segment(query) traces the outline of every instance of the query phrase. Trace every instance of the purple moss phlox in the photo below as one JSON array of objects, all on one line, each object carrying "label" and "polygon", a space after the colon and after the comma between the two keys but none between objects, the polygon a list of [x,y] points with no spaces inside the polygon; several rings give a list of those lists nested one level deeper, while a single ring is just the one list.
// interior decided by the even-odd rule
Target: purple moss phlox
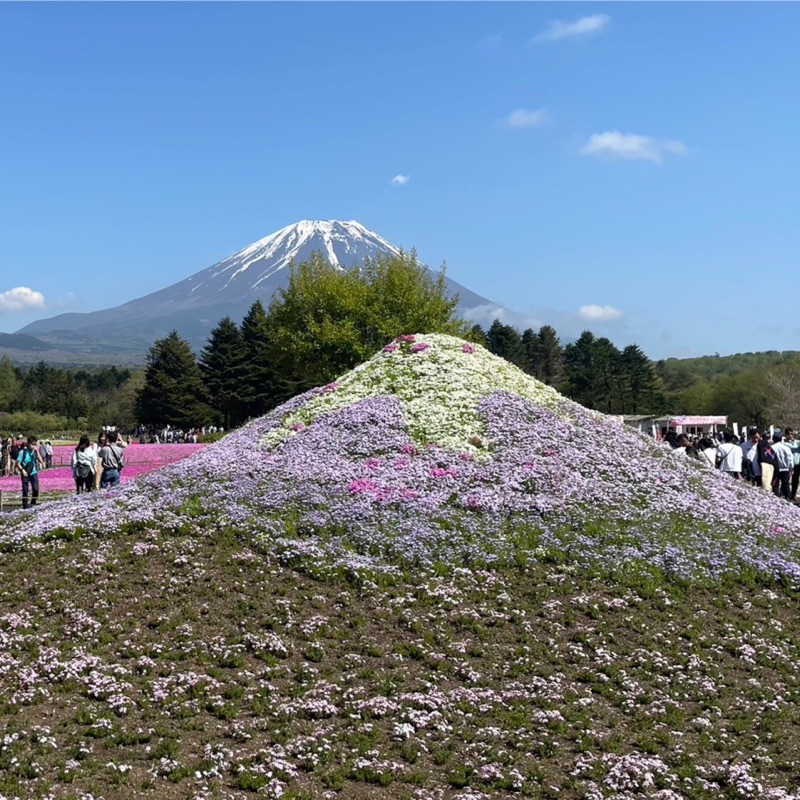
[{"label": "purple moss phlox", "polygon": [[485,451],[479,459],[433,445],[420,448],[409,436],[400,404],[393,396],[373,397],[320,417],[272,449],[257,442],[325,388],[304,394],[183,462],[141,478],[116,491],[50,503],[36,511],[8,514],[0,531],[0,543],[21,545],[58,529],[111,533],[123,524],[184,529],[186,524],[230,526],[271,546],[291,549],[297,535],[314,537],[316,550],[346,559],[354,553],[379,564],[486,564],[511,559],[523,547],[531,559],[560,553],[574,563],[612,571],[633,563],[683,578],[714,578],[746,568],[793,585],[800,582],[800,511],[788,503],[678,456],[626,427],[565,400],[560,414],[543,408],[513,393],[496,392],[483,398],[478,409],[486,424]]}]

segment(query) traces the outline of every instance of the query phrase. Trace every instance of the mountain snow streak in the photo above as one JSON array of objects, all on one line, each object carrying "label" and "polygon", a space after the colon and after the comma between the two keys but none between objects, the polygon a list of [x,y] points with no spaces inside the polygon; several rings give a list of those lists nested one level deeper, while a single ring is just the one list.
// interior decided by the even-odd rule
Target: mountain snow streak
[{"label": "mountain snow streak", "polygon": [[610,574],[623,570],[651,571],[681,579],[713,580],[746,572],[800,586],[800,511],[782,500],[680,456],[608,417],[579,406],[484,349],[454,337],[418,334],[398,338],[367,362],[331,384],[301,395],[187,460],[107,493],[80,496],[9,515],[0,523],[0,545],[19,548],[55,534],[81,531],[103,536],[119,530],[184,529],[188,524],[231,528],[292,562],[309,558],[318,563],[391,570],[401,567],[484,566],[516,560],[558,560]]}]

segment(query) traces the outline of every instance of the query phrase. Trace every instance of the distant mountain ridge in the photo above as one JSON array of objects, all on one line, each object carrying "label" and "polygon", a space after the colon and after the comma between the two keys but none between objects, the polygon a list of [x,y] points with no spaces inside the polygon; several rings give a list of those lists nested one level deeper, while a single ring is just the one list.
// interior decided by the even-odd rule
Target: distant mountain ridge
[{"label": "distant mountain ridge", "polygon": [[15,333],[0,333],[0,350],[11,350],[30,351],[35,352],[47,350],[49,346],[44,342],[30,335],[20,332]]},{"label": "distant mountain ridge", "polygon": [[[317,250],[333,265],[342,269],[348,269],[380,254],[397,255],[401,250],[357,221],[303,220],[272,233],[213,265],[163,289],[112,308],[86,313],[68,313],[31,323],[17,332],[41,338],[50,347],[63,347],[74,353],[89,352],[96,354],[105,348],[145,353],[155,340],[175,329],[198,350],[204,345],[214,326],[227,314],[238,322],[258,298],[267,304],[276,290],[288,284],[290,264],[307,260]],[[494,303],[446,277],[448,292],[459,295],[459,313],[468,318],[472,309],[497,307]]]}]

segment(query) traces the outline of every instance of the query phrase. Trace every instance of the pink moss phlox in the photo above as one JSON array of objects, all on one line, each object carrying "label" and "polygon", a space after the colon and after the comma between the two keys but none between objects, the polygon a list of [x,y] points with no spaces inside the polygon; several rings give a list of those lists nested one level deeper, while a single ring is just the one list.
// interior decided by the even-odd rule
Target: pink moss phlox
[{"label": "pink moss phlox", "polygon": [[409,349],[409,353],[416,353],[423,352],[430,348],[430,344],[425,342],[420,342],[412,345]]},{"label": "pink moss phlox", "polygon": [[458,475],[458,470],[454,467],[434,467],[430,473],[432,477],[450,477]]},{"label": "pink moss phlox", "polygon": [[373,481],[365,478],[362,478],[351,482],[347,487],[350,494],[358,494],[364,492],[372,492],[379,488],[377,484]]},{"label": "pink moss phlox", "polygon": [[464,343],[462,346],[462,352],[471,354],[475,352],[476,348],[474,344],[468,343]]}]

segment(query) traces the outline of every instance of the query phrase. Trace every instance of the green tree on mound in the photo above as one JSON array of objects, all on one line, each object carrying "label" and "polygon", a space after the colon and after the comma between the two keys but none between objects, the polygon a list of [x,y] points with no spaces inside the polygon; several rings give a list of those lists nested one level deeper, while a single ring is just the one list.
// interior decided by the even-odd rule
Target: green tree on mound
[{"label": "green tree on mound", "polygon": [[140,422],[158,426],[169,425],[183,429],[210,424],[212,417],[212,411],[207,402],[207,395],[202,373],[189,344],[174,329],[167,337],[156,341],[148,353],[144,384],[136,396],[136,412]]},{"label": "green tree on mound", "polygon": [[205,380],[205,384],[212,408],[218,413],[226,430],[241,423],[246,417],[243,386],[245,381],[247,352],[242,333],[237,325],[230,317],[226,315],[211,332],[208,343],[202,352],[199,365]]},{"label": "green tree on mound", "polygon": [[288,286],[278,291],[271,301],[267,316],[268,338],[267,351],[269,362],[285,386],[294,393],[326,383],[374,355],[381,347],[400,334],[418,332],[466,335],[468,325],[456,317],[458,297],[448,297],[443,269],[435,279],[428,269],[418,263],[414,252],[369,259],[361,269],[343,270],[332,266],[317,252],[308,261],[292,266]]}]

